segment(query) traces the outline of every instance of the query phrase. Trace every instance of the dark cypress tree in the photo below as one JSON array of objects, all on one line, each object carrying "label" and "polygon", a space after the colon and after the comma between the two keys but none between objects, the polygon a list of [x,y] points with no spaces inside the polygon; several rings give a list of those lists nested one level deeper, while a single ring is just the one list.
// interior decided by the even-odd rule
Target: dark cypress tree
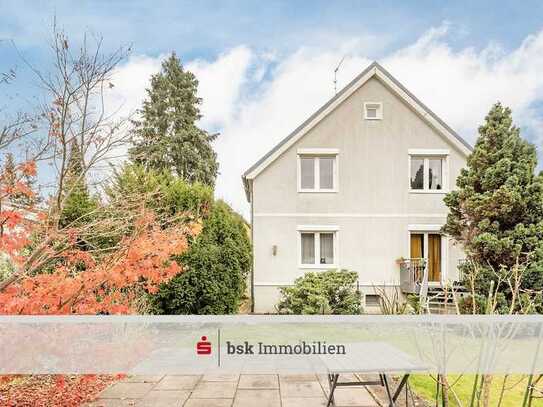
[{"label": "dark cypress tree", "polygon": [[134,121],[133,146],[128,152],[132,161],[157,170],[167,169],[181,178],[189,182],[194,182],[198,181],[214,187],[218,169],[216,154],[210,144],[216,137],[197,127],[196,122],[201,118],[200,109],[201,100],[197,95],[198,81],[191,72],[184,70],[179,59],[173,54],[163,62],[161,72],[153,76],[151,80],[151,87],[147,91],[147,97],[140,112],[142,120]]},{"label": "dark cypress tree", "polygon": [[[510,270],[518,261],[529,265],[523,283],[523,288],[541,290],[543,286],[543,173],[536,174],[537,158],[535,147],[521,137],[519,128],[513,124],[511,110],[498,103],[492,107],[486,118],[485,122],[479,129],[479,136],[472,154],[468,157],[467,168],[463,169],[456,182],[458,189],[447,194],[444,200],[450,211],[444,230],[465,248],[468,258],[486,269],[476,287],[482,295],[487,295],[490,281],[495,279],[495,274],[489,270],[499,271],[503,267]],[[507,297],[509,287],[500,287]]]}]

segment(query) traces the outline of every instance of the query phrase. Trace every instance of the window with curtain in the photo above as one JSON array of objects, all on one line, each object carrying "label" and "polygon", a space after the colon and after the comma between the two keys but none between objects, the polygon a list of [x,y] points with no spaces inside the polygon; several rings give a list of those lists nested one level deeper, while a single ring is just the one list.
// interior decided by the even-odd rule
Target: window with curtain
[{"label": "window with curtain", "polygon": [[412,157],[411,162],[411,172],[410,176],[411,184],[411,189],[420,190],[424,188],[424,159]]},{"label": "window with curtain", "polygon": [[301,253],[302,260],[302,264],[315,264],[315,233],[301,233],[301,247],[302,255]]},{"label": "window with curtain", "polygon": [[333,233],[320,233],[320,264],[333,264],[334,260]]},{"label": "window with curtain", "polygon": [[335,232],[301,232],[301,252],[300,256],[302,265],[335,265]]},{"label": "window with curtain", "polygon": [[299,157],[300,162],[299,169],[300,172],[299,177],[299,187],[300,191],[316,192],[323,191],[334,191],[336,187],[336,159],[335,155],[317,156],[311,156],[305,155]]},{"label": "window with curtain", "polygon": [[302,157],[300,159],[300,163],[301,177],[300,175],[301,187],[303,189],[315,189],[315,159],[312,157]]},{"label": "window with curtain", "polygon": [[410,156],[410,190],[424,190],[428,191],[435,190],[440,190],[444,189],[444,167],[445,157],[439,157],[417,156]]}]

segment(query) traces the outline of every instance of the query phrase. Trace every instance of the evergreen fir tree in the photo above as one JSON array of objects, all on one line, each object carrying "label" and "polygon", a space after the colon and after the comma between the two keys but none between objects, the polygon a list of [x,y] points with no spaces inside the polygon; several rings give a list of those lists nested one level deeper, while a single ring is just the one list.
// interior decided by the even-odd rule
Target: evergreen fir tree
[{"label": "evergreen fir tree", "polygon": [[216,137],[197,127],[196,122],[201,118],[200,109],[201,100],[197,95],[198,81],[192,73],[184,70],[179,59],[173,54],[163,62],[161,72],[153,76],[151,80],[151,87],[147,91],[147,97],[140,112],[141,120],[134,122],[133,145],[129,152],[132,161],[157,170],[167,169],[190,183],[198,181],[213,187],[218,171],[218,163],[211,143]]},{"label": "evergreen fir tree", "polygon": [[60,221],[61,228],[69,225],[85,223],[89,221],[98,204],[97,200],[90,195],[84,174],[84,164],[82,152],[75,138],[71,144],[64,185],[65,199]]},{"label": "evergreen fir tree", "polygon": [[[543,289],[543,173],[536,174],[537,160],[535,147],[521,137],[519,128],[513,124],[511,110],[497,102],[486,116],[485,122],[479,129],[479,136],[472,154],[468,157],[467,168],[463,169],[456,182],[458,189],[447,194],[444,200],[450,211],[444,230],[456,241],[462,243],[469,259],[476,262],[486,270],[482,275],[477,287],[481,295],[487,295],[491,279],[496,279],[490,270],[499,271],[502,266],[510,270],[517,261],[530,264],[522,288]],[[502,287],[502,291],[507,296],[508,287]]]}]

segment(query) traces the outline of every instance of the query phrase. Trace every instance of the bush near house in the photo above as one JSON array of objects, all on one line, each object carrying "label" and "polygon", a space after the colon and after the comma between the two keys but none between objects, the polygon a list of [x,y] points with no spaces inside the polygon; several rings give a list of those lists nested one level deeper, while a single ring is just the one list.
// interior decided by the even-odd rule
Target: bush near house
[{"label": "bush near house", "polygon": [[208,217],[204,219],[202,233],[196,238],[188,252],[182,255],[179,260],[184,266],[184,272],[178,275],[168,282],[160,287],[159,292],[150,298],[152,313],[161,314],[231,314],[237,312],[246,288],[246,279],[252,263],[251,245],[243,218],[232,210],[224,201],[218,201],[213,204]]},{"label": "bush near house", "polygon": [[246,287],[246,279],[252,262],[251,244],[243,218],[222,201],[213,202],[213,193],[211,187],[200,183],[189,183],[172,174],[167,170],[151,170],[137,164],[126,165],[116,176],[115,183],[107,190],[111,201],[120,201],[124,195],[132,196],[138,195],[144,203],[159,213],[163,213],[172,216],[179,215],[182,219],[184,214],[201,217],[203,221],[203,229],[199,236],[191,242],[188,251],[176,259],[183,267],[184,271],[165,284],[161,285],[158,292],[148,297],[148,311],[155,314],[229,314],[237,312]]},{"label": "bush near house", "polygon": [[316,272],[310,272],[295,280],[294,285],[290,287],[282,287],[281,290],[282,299],[278,305],[278,312],[292,314],[360,314],[362,310],[361,305],[361,293],[354,287],[358,277],[356,272],[345,270],[332,270],[334,271]]}]

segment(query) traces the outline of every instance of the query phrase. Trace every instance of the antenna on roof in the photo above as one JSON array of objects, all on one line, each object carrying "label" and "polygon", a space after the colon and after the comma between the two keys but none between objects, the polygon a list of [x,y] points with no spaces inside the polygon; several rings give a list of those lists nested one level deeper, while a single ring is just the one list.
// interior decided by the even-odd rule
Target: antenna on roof
[{"label": "antenna on roof", "polygon": [[343,56],[336,68],[334,70],[334,93],[337,94],[337,73],[343,62],[345,58],[345,56]]}]

